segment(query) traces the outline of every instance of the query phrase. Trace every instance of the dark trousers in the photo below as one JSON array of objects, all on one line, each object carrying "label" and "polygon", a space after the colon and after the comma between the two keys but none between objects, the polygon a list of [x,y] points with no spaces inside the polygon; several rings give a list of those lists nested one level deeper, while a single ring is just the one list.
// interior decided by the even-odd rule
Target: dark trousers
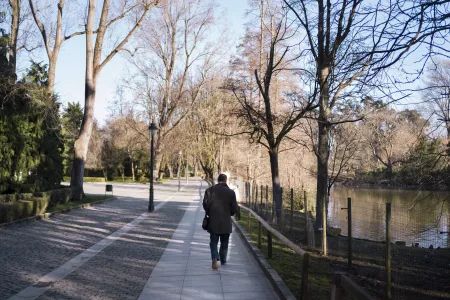
[{"label": "dark trousers", "polygon": [[[218,234],[210,233],[210,244],[211,254],[212,260],[217,259],[215,260],[220,260],[222,264],[226,263],[228,249],[228,245],[230,234]],[[220,238],[220,249],[218,252],[218,244]]]}]

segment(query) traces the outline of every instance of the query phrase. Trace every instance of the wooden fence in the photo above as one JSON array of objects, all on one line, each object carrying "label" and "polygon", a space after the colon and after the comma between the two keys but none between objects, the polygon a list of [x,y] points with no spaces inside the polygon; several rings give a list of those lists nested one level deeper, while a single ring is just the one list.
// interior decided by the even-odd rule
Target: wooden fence
[{"label": "wooden fence", "polygon": [[273,250],[272,243],[272,235],[274,236],[291,249],[297,254],[303,258],[302,266],[301,287],[301,300],[307,300],[308,281],[309,269],[310,254],[304,250],[299,247],[273,228],[263,219],[256,213],[252,210],[242,205],[239,205],[241,209],[242,209],[248,212],[248,220],[247,231],[251,230],[250,229],[250,221],[252,215],[259,222],[258,231],[258,247],[261,247],[262,233],[262,227],[264,227],[267,231],[268,251],[268,255],[271,259]]}]

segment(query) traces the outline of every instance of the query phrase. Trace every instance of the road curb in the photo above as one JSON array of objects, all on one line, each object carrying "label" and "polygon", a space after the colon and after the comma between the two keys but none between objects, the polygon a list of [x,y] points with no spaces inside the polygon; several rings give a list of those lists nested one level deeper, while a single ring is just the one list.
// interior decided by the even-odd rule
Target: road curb
[{"label": "road curb", "polygon": [[113,197],[106,199],[84,204],[78,205],[72,207],[57,211],[46,213],[41,214],[34,216],[13,221],[1,224],[0,225],[0,229],[1,229],[14,225],[22,223],[31,222],[35,221],[46,220],[56,215],[59,215],[67,213],[71,211],[72,210],[88,208],[93,206],[94,205],[101,204],[105,202],[110,201],[117,199],[116,197]]},{"label": "road curb", "polygon": [[243,240],[246,247],[251,253],[261,268],[280,298],[280,299],[285,300],[296,300],[295,296],[292,293],[276,271],[276,270],[272,268],[265,258],[262,252],[253,244],[252,239],[246,232],[238,222],[232,216],[232,220],[235,226],[236,231]]}]

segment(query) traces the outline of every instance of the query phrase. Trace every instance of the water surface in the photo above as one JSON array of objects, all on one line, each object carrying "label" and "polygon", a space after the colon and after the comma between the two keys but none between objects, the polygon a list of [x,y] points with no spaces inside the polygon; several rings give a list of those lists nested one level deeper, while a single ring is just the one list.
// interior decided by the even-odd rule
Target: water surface
[{"label": "water surface", "polygon": [[422,247],[449,247],[449,233],[440,234],[441,231],[450,232],[450,220],[449,216],[450,192],[422,191],[367,188],[334,187],[331,193],[328,215],[329,221],[332,226],[342,228],[342,235],[347,235],[347,211],[340,208],[347,208],[347,198],[352,197],[352,203],[353,237],[381,241],[385,240],[386,203],[392,203],[392,212],[391,241],[405,241],[408,247],[417,243]]}]

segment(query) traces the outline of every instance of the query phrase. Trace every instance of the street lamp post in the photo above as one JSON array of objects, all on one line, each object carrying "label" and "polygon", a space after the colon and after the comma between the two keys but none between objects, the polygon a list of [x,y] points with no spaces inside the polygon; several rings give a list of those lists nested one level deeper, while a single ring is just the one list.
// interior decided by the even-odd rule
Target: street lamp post
[{"label": "street lamp post", "polygon": [[189,172],[188,167],[188,159],[186,154],[186,168],[185,172],[186,176],[186,186],[188,183]]},{"label": "street lamp post", "polygon": [[148,212],[153,212],[154,210],[154,190],[153,186],[154,176],[154,137],[157,131],[157,128],[154,122],[152,122],[149,127],[149,130],[151,134],[151,138],[150,159],[150,181],[149,200]]},{"label": "street lamp post", "polygon": [[178,171],[178,191],[180,191],[181,187],[181,173],[180,175],[181,169],[181,163],[182,151],[179,151],[178,156],[179,156]]}]

